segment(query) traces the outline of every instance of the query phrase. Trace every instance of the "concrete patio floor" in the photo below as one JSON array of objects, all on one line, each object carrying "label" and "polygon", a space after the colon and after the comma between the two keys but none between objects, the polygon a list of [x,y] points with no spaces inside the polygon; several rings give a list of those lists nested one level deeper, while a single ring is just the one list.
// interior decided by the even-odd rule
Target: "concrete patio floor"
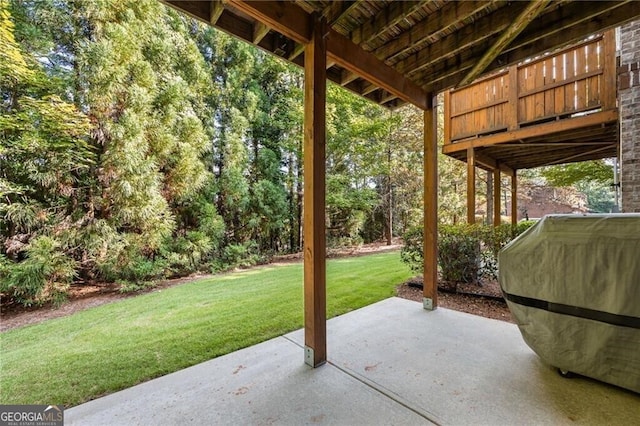
[{"label": "concrete patio floor", "polygon": [[65,425],[174,425],[191,424],[214,425],[324,424],[347,425],[416,425],[420,424],[481,425],[565,424],[622,425],[640,424],[640,395],[585,378],[563,379],[551,367],[544,364],[524,343],[515,325],[440,308],[432,312],[424,311],[419,303],[397,298],[391,298],[328,321],[328,364],[314,370],[303,364],[303,330],[297,331],[66,410]]}]

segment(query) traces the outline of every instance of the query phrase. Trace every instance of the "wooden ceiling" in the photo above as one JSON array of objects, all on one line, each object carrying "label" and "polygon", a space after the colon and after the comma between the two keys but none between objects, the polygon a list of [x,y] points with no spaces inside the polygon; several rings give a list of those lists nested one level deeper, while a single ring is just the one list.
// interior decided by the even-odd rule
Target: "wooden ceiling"
[{"label": "wooden ceiling", "polygon": [[594,33],[617,26],[640,16],[640,1],[601,1],[593,2],[562,0],[558,1],[454,1],[432,0],[409,1],[371,0],[340,1],[312,0],[278,1],[251,1],[233,0],[194,1],[164,0],[168,4],[196,18],[298,65],[304,62],[304,45],[309,39],[312,26],[312,16],[323,16],[329,25],[327,75],[330,80],[381,105],[394,108],[408,102],[424,108],[434,93],[469,82],[481,75],[582,39]]}]

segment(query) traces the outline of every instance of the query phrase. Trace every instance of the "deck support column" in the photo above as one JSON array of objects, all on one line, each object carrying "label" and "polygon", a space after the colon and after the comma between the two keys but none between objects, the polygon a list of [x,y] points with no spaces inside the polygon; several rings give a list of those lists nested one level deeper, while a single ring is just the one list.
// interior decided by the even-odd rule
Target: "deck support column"
[{"label": "deck support column", "polygon": [[438,236],[437,223],[438,202],[437,198],[438,176],[437,166],[438,162],[437,129],[437,114],[435,97],[430,97],[429,108],[424,111],[424,148],[423,162],[424,188],[423,207],[424,211],[423,262],[423,307],[427,310],[435,310],[437,306],[437,240]]},{"label": "deck support column", "polygon": [[475,224],[475,198],[476,194],[475,183],[476,178],[475,161],[475,156],[474,147],[467,148],[467,224]]},{"label": "deck support column", "polygon": [[501,172],[499,168],[496,168],[493,172],[493,177],[494,181],[493,184],[494,189],[493,196],[493,222],[494,226],[501,226]]},{"label": "deck support column", "polygon": [[312,38],[305,48],[304,127],[304,208],[303,218],[304,228],[304,309],[305,335],[305,363],[314,368],[326,363],[326,253],[325,230],[325,181],[326,91],[326,39],[327,27],[325,18],[315,18]]},{"label": "deck support column", "polygon": [[514,227],[517,223],[517,214],[518,210],[517,201],[517,173],[514,168],[511,178],[511,222]]}]

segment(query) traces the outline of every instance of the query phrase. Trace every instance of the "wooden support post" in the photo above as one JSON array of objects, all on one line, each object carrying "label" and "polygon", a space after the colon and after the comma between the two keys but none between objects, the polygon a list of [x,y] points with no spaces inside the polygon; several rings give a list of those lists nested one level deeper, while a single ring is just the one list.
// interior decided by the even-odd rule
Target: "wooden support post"
[{"label": "wooden support post", "polygon": [[484,224],[489,225],[493,223],[494,213],[494,205],[493,201],[494,197],[494,170],[488,170],[486,176],[486,216],[484,220]]},{"label": "wooden support post", "polygon": [[444,101],[443,105],[444,111],[444,124],[443,129],[444,135],[443,141],[444,145],[451,144],[451,126],[452,124],[451,111],[453,107],[452,102],[451,90],[446,90],[444,93]]},{"label": "wooden support post", "polygon": [[476,193],[475,188],[475,158],[474,147],[467,148],[467,224],[475,224],[475,197]]},{"label": "wooden support post", "polygon": [[514,227],[517,223],[517,214],[518,210],[517,201],[517,174],[515,168],[511,177],[511,222]]},{"label": "wooden support post", "polygon": [[433,310],[437,308],[437,240],[438,236],[437,225],[437,213],[438,209],[437,198],[438,177],[437,166],[438,149],[437,144],[437,120],[436,99],[429,97],[429,107],[424,112],[424,148],[423,163],[424,185],[424,217],[423,258],[423,307],[428,310]]},{"label": "wooden support post", "polygon": [[325,230],[325,163],[326,105],[326,39],[327,27],[325,18],[314,19],[312,38],[305,48],[304,149],[304,301],[305,337],[305,363],[313,367],[318,367],[326,362],[326,253]]},{"label": "wooden support post", "polygon": [[505,105],[508,130],[514,131],[519,128],[519,96],[520,90],[519,85],[518,68],[517,64],[509,67],[508,78],[509,83],[508,86],[508,98],[509,102]]},{"label": "wooden support post", "polygon": [[615,30],[608,30],[603,35],[604,54],[603,71],[603,80],[601,90],[601,102],[603,111],[616,108],[617,91],[616,54],[616,49]]},{"label": "wooden support post", "polygon": [[494,226],[497,226],[501,225],[501,172],[499,168],[498,168],[493,171],[494,187],[494,194],[493,201],[494,205],[493,212],[494,213],[493,222]]}]

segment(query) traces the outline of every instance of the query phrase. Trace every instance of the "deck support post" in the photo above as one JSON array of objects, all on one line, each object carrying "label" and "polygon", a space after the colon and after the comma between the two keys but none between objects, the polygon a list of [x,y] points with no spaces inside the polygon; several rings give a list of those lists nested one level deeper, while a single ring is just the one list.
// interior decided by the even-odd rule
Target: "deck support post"
[{"label": "deck support post", "polygon": [[437,240],[438,236],[437,225],[438,198],[437,193],[438,182],[437,159],[438,155],[437,136],[437,114],[435,97],[430,97],[429,108],[424,111],[424,153],[423,158],[424,192],[423,207],[424,211],[423,262],[423,307],[427,310],[435,310],[437,306]]},{"label": "deck support post", "polygon": [[476,194],[475,183],[476,178],[475,161],[475,156],[474,147],[467,148],[467,224],[475,224],[475,198]]},{"label": "deck support post", "polygon": [[493,223],[496,227],[501,225],[501,172],[499,168],[496,168],[493,172]]},{"label": "deck support post", "polygon": [[318,367],[326,362],[326,253],[325,230],[325,172],[326,100],[326,35],[328,31],[325,18],[315,18],[311,41],[305,46],[304,129],[304,211],[303,216],[304,230],[304,311],[305,333],[305,363],[312,367]]},{"label": "deck support post", "polygon": [[518,210],[517,201],[517,173],[514,168],[511,178],[511,222],[514,228],[517,223],[517,214]]}]

